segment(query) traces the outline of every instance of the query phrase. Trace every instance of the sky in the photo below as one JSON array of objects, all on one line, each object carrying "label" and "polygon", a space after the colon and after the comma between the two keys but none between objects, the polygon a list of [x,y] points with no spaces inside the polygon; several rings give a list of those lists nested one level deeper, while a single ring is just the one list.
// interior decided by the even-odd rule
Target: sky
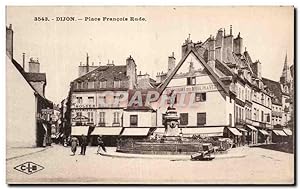
[{"label": "sky", "polygon": [[[289,65],[293,64],[294,52],[294,9],[290,7],[160,7],[148,7],[144,6],[136,7],[61,7],[50,6],[46,7],[25,7],[6,7],[6,25],[12,24],[14,32],[14,58],[22,64],[22,53],[26,53],[26,63],[25,70],[28,71],[28,62],[30,57],[38,58],[41,64],[40,72],[45,72],[47,76],[46,97],[55,103],[60,103],[68,94],[70,82],[78,77],[78,67],[81,62],[86,63],[86,54],[89,53],[90,63],[105,65],[113,60],[116,65],[125,65],[127,57],[132,56],[135,60],[138,72],[148,73],[155,79],[156,73],[167,70],[168,57],[174,51],[177,63],[181,57],[181,46],[190,33],[193,42],[204,41],[211,35],[216,35],[218,29],[225,28],[227,34],[231,24],[235,38],[240,31],[244,46],[250,54],[253,61],[258,60],[262,63],[262,76],[277,81],[281,75],[286,52]],[[108,21],[90,21],[78,20],[73,22],[55,21],[55,17],[73,16],[77,19],[88,17],[113,17],[117,18],[130,17],[145,18],[145,21],[122,21],[118,22]],[[43,22],[33,21],[36,16],[48,17],[51,21]]]}]

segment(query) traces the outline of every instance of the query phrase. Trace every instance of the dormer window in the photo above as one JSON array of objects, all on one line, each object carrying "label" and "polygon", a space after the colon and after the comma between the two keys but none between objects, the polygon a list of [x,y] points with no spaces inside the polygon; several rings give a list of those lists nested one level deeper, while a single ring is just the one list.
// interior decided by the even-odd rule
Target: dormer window
[{"label": "dormer window", "polygon": [[121,86],[121,81],[119,80],[115,80],[114,83],[114,88],[120,88]]},{"label": "dormer window", "polygon": [[99,82],[99,88],[106,88],[107,84],[107,81],[106,80],[102,80],[100,81]]},{"label": "dormer window", "polygon": [[188,77],[187,80],[187,85],[195,85],[196,83],[196,77]]},{"label": "dormer window", "polygon": [[88,81],[88,89],[93,89],[94,87],[94,81]]}]

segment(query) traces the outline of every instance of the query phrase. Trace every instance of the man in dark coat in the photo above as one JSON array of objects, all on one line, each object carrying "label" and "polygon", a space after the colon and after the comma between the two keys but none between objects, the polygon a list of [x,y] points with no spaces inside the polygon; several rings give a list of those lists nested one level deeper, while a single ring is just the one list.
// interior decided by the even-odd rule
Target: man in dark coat
[{"label": "man in dark coat", "polygon": [[81,139],[81,153],[79,154],[84,155],[85,155],[87,143],[87,137],[82,134]]}]

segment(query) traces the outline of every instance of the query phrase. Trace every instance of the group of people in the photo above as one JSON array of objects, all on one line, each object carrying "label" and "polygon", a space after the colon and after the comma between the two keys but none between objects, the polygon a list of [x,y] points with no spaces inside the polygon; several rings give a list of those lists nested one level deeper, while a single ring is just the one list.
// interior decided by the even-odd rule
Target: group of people
[{"label": "group of people", "polygon": [[[70,141],[71,148],[72,154],[73,152],[72,156],[74,156],[77,150],[77,146],[80,145],[81,148],[80,155],[85,155],[86,151],[86,148],[88,144],[88,141],[86,136],[82,134],[81,137],[81,141],[79,141],[77,137],[73,136]],[[102,150],[106,152],[106,149],[103,141],[101,136],[98,136],[97,139],[98,148],[97,150],[97,154],[100,154],[101,147],[102,149]]]}]

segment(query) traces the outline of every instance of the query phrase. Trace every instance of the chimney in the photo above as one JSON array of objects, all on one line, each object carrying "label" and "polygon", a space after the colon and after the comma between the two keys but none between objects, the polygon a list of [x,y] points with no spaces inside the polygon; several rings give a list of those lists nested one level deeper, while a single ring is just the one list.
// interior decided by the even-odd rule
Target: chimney
[{"label": "chimney", "polygon": [[233,44],[233,52],[238,55],[241,55],[242,54],[243,44],[243,40],[240,36],[240,32],[237,37],[237,38],[234,39]]},{"label": "chimney", "polygon": [[184,57],[187,52],[192,48],[193,48],[195,44],[193,43],[190,37],[190,34],[189,34],[187,39],[185,41],[183,45],[182,46],[182,57]]},{"label": "chimney", "polygon": [[90,72],[89,71],[89,57],[87,52],[86,65],[86,73]]},{"label": "chimney", "polygon": [[211,36],[208,42],[208,64],[214,71],[215,69],[215,41],[214,37]]},{"label": "chimney", "polygon": [[35,60],[31,57],[29,63],[29,71],[27,72],[32,73],[40,73],[40,64],[38,60],[39,59]]},{"label": "chimney", "polygon": [[23,69],[25,72],[25,53],[22,53],[22,57]]},{"label": "chimney", "polygon": [[13,35],[12,24],[10,24],[9,27],[6,27],[6,52],[9,58],[12,59],[13,59]]},{"label": "chimney", "polygon": [[232,25],[230,25],[230,34],[228,36],[224,36],[223,48],[222,57],[222,61],[228,62],[230,61],[230,57],[233,51],[233,40],[232,29]]},{"label": "chimney", "polygon": [[261,64],[259,60],[258,60],[251,65],[253,65],[252,68],[253,72],[256,74],[259,79],[261,79],[262,78],[261,73]]},{"label": "chimney", "polygon": [[175,67],[175,63],[176,59],[174,56],[174,52],[172,52],[172,55],[168,57],[168,74],[166,75],[168,75],[172,72]]},{"label": "chimney", "polygon": [[[216,34],[215,50],[215,59],[220,60],[218,61],[222,62],[222,54],[224,39],[223,29],[219,29],[217,35]],[[224,32],[225,34],[225,30],[224,28]]]},{"label": "chimney", "polygon": [[131,54],[126,60],[126,66],[127,70],[126,73],[129,79],[129,89],[134,89],[137,83],[137,78],[136,65],[134,60],[131,56]]}]

